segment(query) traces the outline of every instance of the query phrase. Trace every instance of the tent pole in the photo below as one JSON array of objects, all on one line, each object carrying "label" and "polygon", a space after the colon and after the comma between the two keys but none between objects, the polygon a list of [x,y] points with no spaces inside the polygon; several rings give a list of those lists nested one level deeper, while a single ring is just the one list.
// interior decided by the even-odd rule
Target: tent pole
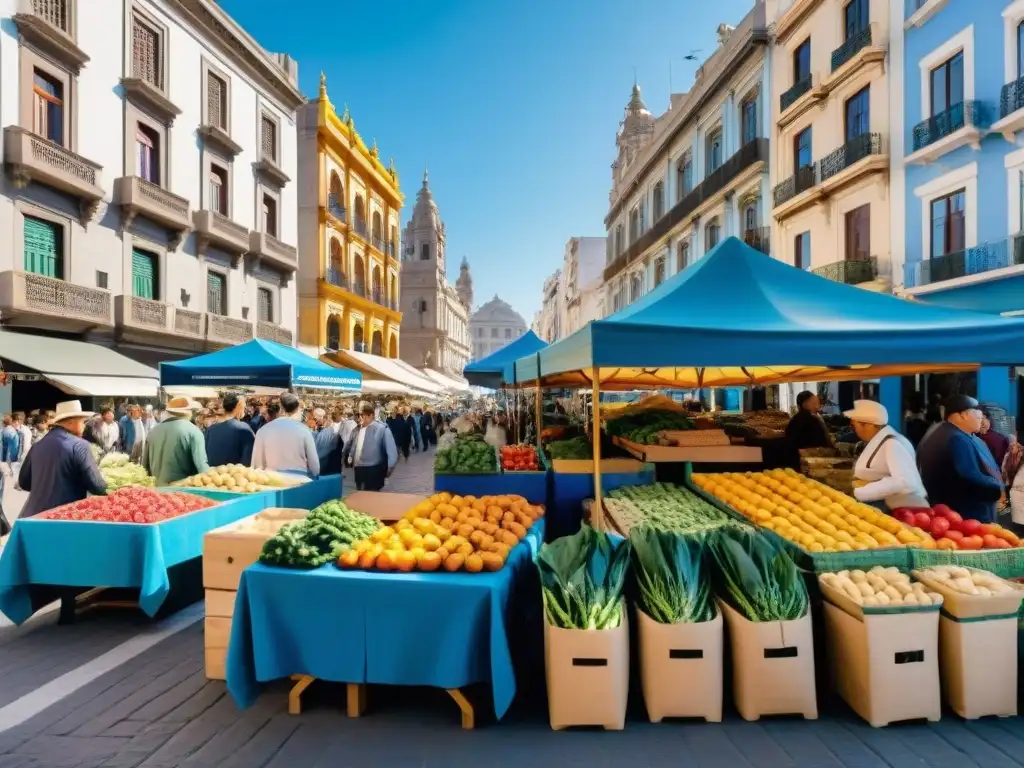
[{"label": "tent pole", "polygon": [[542,392],[540,386],[539,379],[535,391],[535,408],[536,430],[536,445],[539,449],[541,446],[542,416]]},{"label": "tent pole", "polygon": [[600,411],[599,404],[600,386],[598,369],[595,365],[591,370],[592,382],[592,431],[594,474],[594,505],[591,516],[591,524],[598,531],[604,531],[602,497],[600,423]]}]

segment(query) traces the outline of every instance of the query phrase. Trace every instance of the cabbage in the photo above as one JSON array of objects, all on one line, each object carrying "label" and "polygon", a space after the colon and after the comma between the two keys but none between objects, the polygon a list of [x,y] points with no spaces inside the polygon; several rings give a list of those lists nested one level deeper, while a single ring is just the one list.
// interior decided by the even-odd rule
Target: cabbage
[{"label": "cabbage", "polygon": [[126,486],[144,486],[151,487],[155,486],[155,478],[149,476],[143,467],[132,462],[127,454],[119,453],[110,453],[103,457],[99,463],[100,471],[106,482],[108,491],[113,491]]}]

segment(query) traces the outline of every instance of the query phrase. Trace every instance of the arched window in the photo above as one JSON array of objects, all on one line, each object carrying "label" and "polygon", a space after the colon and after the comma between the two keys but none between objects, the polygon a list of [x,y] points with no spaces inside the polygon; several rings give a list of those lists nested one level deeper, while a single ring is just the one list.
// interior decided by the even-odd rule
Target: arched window
[{"label": "arched window", "polygon": [[718,244],[720,237],[720,227],[717,218],[710,221],[706,226],[705,231],[705,253],[709,252],[712,249]]},{"label": "arched window", "polygon": [[366,286],[365,273],[365,267],[361,255],[356,255],[354,259],[353,282],[353,290],[358,295],[365,295]]},{"label": "arched window", "polygon": [[642,293],[642,277],[638,274],[633,274],[630,280],[630,292],[629,299],[631,304],[640,298]]},{"label": "arched window", "polygon": [[345,203],[344,188],[340,176],[336,171],[332,171],[330,181],[330,192],[328,198],[328,208],[331,214],[340,219],[344,220],[345,216]]},{"label": "arched window", "polygon": [[664,197],[664,184],[660,181],[655,184],[653,191],[653,216],[652,223],[657,221],[665,214]]},{"label": "arched window", "polygon": [[371,343],[371,353],[375,355],[381,355],[383,348],[383,338],[381,330],[374,330]]},{"label": "arched window", "polygon": [[654,283],[655,287],[659,286],[666,279],[666,262],[665,257],[660,257],[655,261]]},{"label": "arched window", "polygon": [[623,227],[621,223],[616,226],[615,235],[615,255],[617,256],[622,254],[624,245],[623,240]]},{"label": "arched window", "polygon": [[328,277],[328,282],[334,285],[345,287],[345,274],[341,242],[336,238],[332,238],[330,244],[330,259]]},{"label": "arched window", "polygon": [[327,336],[326,347],[330,350],[337,350],[341,348],[341,328],[339,320],[336,315],[330,315],[327,321]]},{"label": "arched window", "polygon": [[676,172],[677,202],[692,190],[692,158],[691,153],[687,150],[677,163]]},{"label": "arched window", "polygon": [[690,262],[690,246],[689,237],[677,243],[677,271],[682,271],[688,267]]},{"label": "arched window", "polygon": [[758,214],[756,201],[752,201],[745,206],[743,216],[744,227],[745,233],[751,233],[758,228]]},{"label": "arched window", "polygon": [[361,323],[357,323],[353,330],[353,350],[362,352],[365,351],[364,334],[364,330]]},{"label": "arched window", "polygon": [[379,266],[374,265],[372,273],[372,297],[375,303],[383,305],[385,298],[383,294],[382,277]]},{"label": "arched window", "polygon": [[389,342],[389,348],[388,357],[392,359],[398,359],[398,344],[397,335],[393,332],[390,337]]},{"label": "arched window", "polygon": [[383,252],[384,246],[383,241],[382,218],[379,211],[374,211],[372,217],[372,227],[371,234],[374,246],[379,250]]},{"label": "arched window", "polygon": [[639,208],[634,208],[629,215],[629,234],[630,244],[635,243],[640,234],[640,215]]},{"label": "arched window", "polygon": [[357,195],[355,201],[354,222],[357,234],[365,236],[366,232],[365,209],[365,204],[362,195]]}]

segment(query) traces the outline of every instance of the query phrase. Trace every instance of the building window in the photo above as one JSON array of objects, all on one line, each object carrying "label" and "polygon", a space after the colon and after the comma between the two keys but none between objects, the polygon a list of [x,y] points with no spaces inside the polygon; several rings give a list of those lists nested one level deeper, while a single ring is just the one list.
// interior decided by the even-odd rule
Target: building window
[{"label": "building window", "polygon": [[512,337],[512,329],[510,328],[506,328],[505,331],[505,339],[511,339]]},{"label": "building window", "polygon": [[677,164],[677,202],[692,190],[692,157],[690,152],[686,152]]},{"label": "building window", "polygon": [[655,261],[654,283],[655,287],[659,286],[665,281],[666,275],[666,263],[664,257],[660,257]]},{"label": "building window", "polygon": [[660,219],[664,214],[664,184],[660,181],[655,184],[653,191],[653,220],[656,221]]},{"label": "building window", "polygon": [[689,264],[690,243],[688,239],[678,242],[677,249],[677,271],[683,271]]},{"label": "building window", "polygon": [[273,301],[273,294],[269,288],[259,287],[257,290],[257,299],[258,321],[272,323],[274,322]]},{"label": "building window", "polygon": [[496,328],[491,328],[490,330],[490,334],[491,338],[498,338],[498,329]]},{"label": "building window", "polygon": [[214,271],[209,271],[207,279],[207,311],[213,314],[223,316],[227,314],[227,280],[225,275]]},{"label": "building window", "polygon": [[106,290],[108,287],[108,278],[109,276],[107,272],[97,270],[96,275],[96,287],[102,289]]},{"label": "building window", "polygon": [[794,266],[799,269],[804,270],[810,269],[811,259],[810,245],[811,247],[810,232],[804,232],[796,236],[794,242]]},{"label": "building window", "polygon": [[639,236],[640,232],[640,217],[638,208],[634,208],[629,215],[629,232],[630,244],[635,243]]},{"label": "building window", "polygon": [[638,274],[634,274],[630,280],[630,289],[629,299],[630,303],[634,302],[640,298],[642,294],[642,277]]},{"label": "building window", "polygon": [[161,173],[159,157],[159,147],[160,137],[158,133],[145,125],[138,123],[136,127],[137,175],[144,180],[159,185],[161,181]]},{"label": "building window", "polygon": [[862,135],[869,133],[870,129],[870,86],[866,86],[845,102],[845,140],[848,142]]},{"label": "building window", "polygon": [[141,20],[138,16],[132,16],[132,72],[134,76],[152,85],[159,90],[164,90],[162,58],[163,54],[160,34],[158,30]]},{"label": "building window", "polygon": [[745,207],[743,216],[744,226],[744,230],[747,232],[752,232],[758,228],[758,220],[757,203],[750,203]]},{"label": "building window", "polygon": [[709,252],[712,249],[718,244],[720,237],[720,228],[717,219],[713,219],[706,227],[705,232],[705,253]]},{"label": "building window", "polygon": [[263,196],[262,214],[263,212],[263,232],[272,236],[277,237],[278,229],[278,212],[276,199],[265,193]]},{"label": "building window", "polygon": [[932,201],[930,207],[931,238],[930,255],[932,259],[949,254],[965,250],[965,207],[966,197],[964,188]]},{"label": "building window", "polygon": [[1024,77],[1024,20],[1018,24],[1016,32],[1017,48],[1017,79]]},{"label": "building window", "polygon": [[261,154],[263,158],[277,162],[277,125],[275,121],[264,114],[261,118]]},{"label": "building window", "polygon": [[210,169],[209,184],[209,203],[210,209],[223,215],[228,216],[228,176],[226,169],[219,167],[215,165],[211,165]]},{"label": "building window", "polygon": [[341,345],[341,328],[337,316],[331,315],[327,321],[327,349],[334,350],[340,349]]},{"label": "building window", "polygon": [[756,96],[751,96],[747,97],[742,103],[740,109],[741,131],[742,143],[747,144],[753,141],[757,138],[757,103]]},{"label": "building window", "polygon": [[57,144],[64,144],[64,91],[62,83],[50,77],[38,69],[34,70],[33,91],[34,108],[33,113],[33,132]]},{"label": "building window", "polygon": [[156,254],[138,249],[132,249],[132,290],[133,296],[151,300],[158,300],[160,296],[158,288],[158,258]]},{"label": "building window", "polygon": [[226,131],[228,111],[227,98],[227,84],[223,79],[208,71],[207,76],[207,123]]},{"label": "building window", "polygon": [[852,0],[845,6],[844,13],[844,26],[845,40],[848,40],[868,27],[869,23],[869,4],[868,0]]},{"label": "building window", "polygon": [[25,215],[23,228],[24,240],[24,250],[23,255],[24,271],[63,280],[63,228],[52,222]]},{"label": "building window", "polygon": [[931,91],[930,96],[931,116],[937,115],[964,101],[964,61],[963,50],[930,71],[930,81]]},{"label": "building window", "polygon": [[623,239],[623,228],[622,224],[617,224],[615,232],[615,255],[617,256],[622,254],[624,246]]},{"label": "building window", "polygon": [[795,171],[812,165],[812,127],[808,126],[794,137],[794,159]]},{"label": "building window", "polygon": [[421,245],[421,260],[430,260],[430,246],[427,242]]},{"label": "building window", "polygon": [[793,79],[794,83],[800,82],[811,75],[811,41],[809,37],[795,49],[793,55]]},{"label": "building window", "polygon": [[706,175],[716,170],[722,165],[723,159],[723,134],[720,126],[708,134],[706,140]]},{"label": "building window", "polygon": [[870,204],[866,204],[846,213],[845,218],[845,260],[866,260],[870,258]]}]

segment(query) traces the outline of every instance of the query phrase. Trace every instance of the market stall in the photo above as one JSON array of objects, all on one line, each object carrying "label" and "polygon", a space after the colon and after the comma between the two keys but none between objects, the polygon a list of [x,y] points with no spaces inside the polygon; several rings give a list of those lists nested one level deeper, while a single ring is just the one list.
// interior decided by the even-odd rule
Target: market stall
[{"label": "market stall", "polygon": [[506,366],[525,356],[536,353],[549,345],[529,329],[525,334],[482,359],[469,363],[464,369],[464,375],[470,385],[495,389],[515,382],[513,378],[505,378]]},{"label": "market stall", "polygon": [[447,448],[438,447],[434,465],[434,491],[447,491],[454,494],[479,496],[509,494],[520,495],[535,504],[546,504],[549,500],[549,485],[547,468],[542,455],[533,446],[517,445],[496,448],[486,443],[480,435],[466,435],[456,438],[455,444]]}]

